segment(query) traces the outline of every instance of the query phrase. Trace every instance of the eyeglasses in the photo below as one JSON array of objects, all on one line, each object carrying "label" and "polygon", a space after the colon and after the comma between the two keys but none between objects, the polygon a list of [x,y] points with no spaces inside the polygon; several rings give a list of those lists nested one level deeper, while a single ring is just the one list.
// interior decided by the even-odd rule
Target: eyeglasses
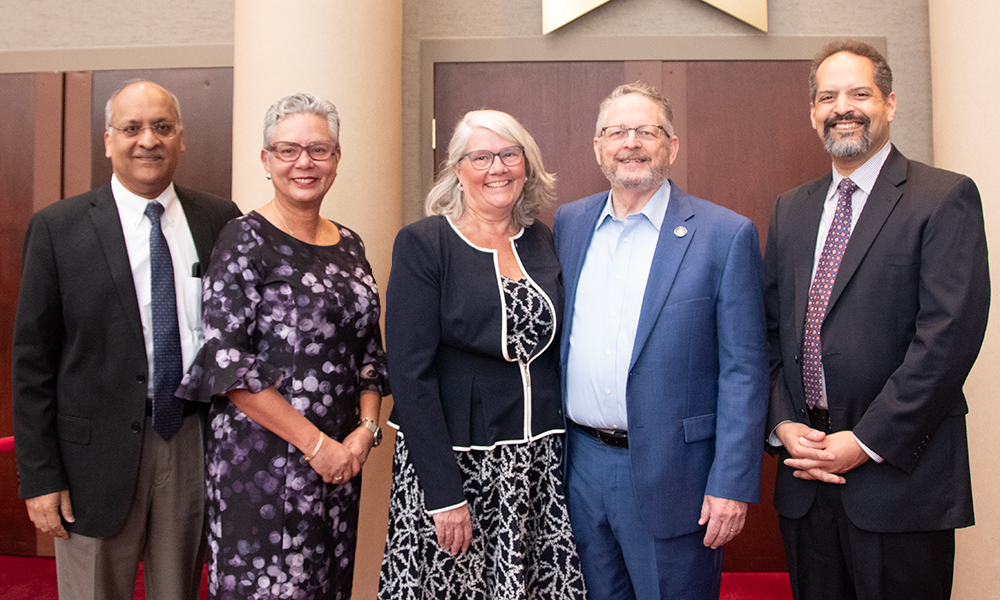
[{"label": "eyeglasses", "polygon": [[667,133],[663,126],[657,125],[645,125],[634,127],[628,127],[620,126],[609,126],[601,129],[601,134],[610,142],[617,143],[624,142],[628,137],[629,131],[634,131],[638,141],[643,142],[652,142],[660,138],[660,132]]},{"label": "eyeglasses", "polygon": [[487,150],[478,150],[469,152],[463,155],[459,160],[467,158],[474,169],[481,171],[489,170],[494,163],[496,157],[499,157],[503,165],[510,167],[515,167],[522,163],[524,155],[524,146],[516,145],[503,148],[499,151],[495,153]]},{"label": "eyeglasses", "polygon": [[146,126],[134,124],[127,125],[124,127],[116,127],[112,126],[112,129],[121,132],[126,138],[133,138],[141,135],[144,130],[149,129],[157,137],[163,139],[171,139],[178,133],[178,128],[173,122],[163,121]]},{"label": "eyeglasses", "polygon": [[329,160],[334,152],[337,148],[337,144],[332,141],[318,141],[305,146],[292,142],[274,142],[267,149],[275,155],[275,157],[284,162],[293,162],[298,160],[304,149],[308,154],[309,158],[315,161],[324,161]]}]

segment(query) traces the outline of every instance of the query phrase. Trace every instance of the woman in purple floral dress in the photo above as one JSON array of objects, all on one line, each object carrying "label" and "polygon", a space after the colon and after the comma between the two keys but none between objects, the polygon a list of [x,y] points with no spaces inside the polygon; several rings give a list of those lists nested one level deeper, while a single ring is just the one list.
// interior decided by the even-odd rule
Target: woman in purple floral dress
[{"label": "woman in purple floral dress", "polygon": [[359,237],[349,229],[319,216],[320,204],[335,178],[340,155],[338,118],[333,105],[304,93],[278,100],[267,112],[261,158],[276,195],[267,205],[229,223],[220,235],[204,282],[203,323],[206,344],[179,390],[189,399],[211,402],[206,448],[210,562],[208,591],[213,599],[318,598],[347,599],[351,594],[361,483],[360,471],[371,448],[379,442],[378,416],[382,395],[388,393],[379,325],[380,305],[377,289]]}]

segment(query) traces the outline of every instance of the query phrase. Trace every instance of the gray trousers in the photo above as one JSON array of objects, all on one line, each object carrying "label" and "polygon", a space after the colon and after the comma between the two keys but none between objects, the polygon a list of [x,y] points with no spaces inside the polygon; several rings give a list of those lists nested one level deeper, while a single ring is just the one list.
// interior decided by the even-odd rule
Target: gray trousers
[{"label": "gray trousers", "polygon": [[123,529],[115,537],[103,539],[73,534],[66,540],[56,539],[55,544],[59,599],[64,600],[129,600],[133,599],[138,563],[143,562],[146,598],[150,600],[197,600],[206,548],[204,524],[205,485],[202,422],[199,415],[192,415],[185,418],[180,430],[167,443],[153,430],[150,416],[146,418],[142,453],[135,495]]}]

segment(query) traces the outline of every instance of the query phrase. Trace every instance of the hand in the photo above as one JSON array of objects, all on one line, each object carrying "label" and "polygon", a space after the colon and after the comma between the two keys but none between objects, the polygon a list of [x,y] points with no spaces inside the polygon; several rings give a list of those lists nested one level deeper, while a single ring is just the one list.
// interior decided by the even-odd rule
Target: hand
[{"label": "hand", "polygon": [[870,458],[861,447],[851,431],[840,431],[826,436],[824,441],[826,453],[833,457],[816,459],[805,457],[785,459],[784,464],[797,470],[792,474],[798,478],[806,480],[817,480],[829,483],[844,484],[846,480],[841,474],[846,473],[861,465]]},{"label": "hand", "polygon": [[325,437],[319,451],[308,464],[323,478],[325,483],[342,484],[352,479],[361,470],[361,465],[354,453],[344,445],[328,437]]},{"label": "hand", "polygon": [[72,509],[68,489],[32,498],[26,499],[26,505],[29,517],[39,531],[63,539],[69,539],[69,534],[63,526],[62,519],[70,523],[75,522]]},{"label": "hand", "polygon": [[708,524],[704,541],[704,545],[713,549],[717,549],[734,538],[741,532],[744,526],[747,509],[747,503],[723,498],[719,498],[705,494],[701,514],[698,524],[702,526]]},{"label": "hand", "polygon": [[436,526],[438,543],[452,555],[467,551],[472,539],[471,519],[467,504],[459,507],[433,514],[433,518]]},{"label": "hand", "polygon": [[363,467],[371,450],[374,446],[375,436],[370,430],[364,427],[358,427],[344,439],[343,445],[354,454],[359,463],[360,467]]}]

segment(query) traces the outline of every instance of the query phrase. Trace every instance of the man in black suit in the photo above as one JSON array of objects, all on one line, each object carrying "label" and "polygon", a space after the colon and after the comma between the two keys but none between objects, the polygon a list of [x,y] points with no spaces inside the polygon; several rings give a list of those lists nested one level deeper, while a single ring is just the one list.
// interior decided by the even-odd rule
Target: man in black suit
[{"label": "man in black suit", "polygon": [[849,40],[829,44],[814,60],[810,80],[812,123],[833,160],[833,172],[781,195],[774,206],[765,253],[766,299],[771,367],[770,444],[781,449],[775,496],[794,595],[798,599],[941,599],[950,597],[955,549],[954,529],[974,524],[965,418],[968,409],[962,387],[983,342],[990,296],[985,230],[979,192],[970,178],[908,160],[889,141],[889,125],[896,111],[891,72],[884,58],[869,45]]},{"label": "man in black suit", "polygon": [[136,82],[116,92],[107,103],[105,147],[115,172],[108,185],[56,203],[33,215],[24,243],[22,279],[15,324],[12,364],[15,442],[19,473],[19,495],[26,500],[29,515],[40,531],[55,535],[60,598],[132,598],[138,562],[143,561],[148,599],[197,599],[204,548],[203,514],[204,492],[201,411],[173,397],[182,372],[203,342],[200,327],[201,265],[207,265],[215,238],[227,221],[241,213],[234,203],[173,186],[172,178],[185,142],[179,106],[172,93],[150,82]]}]

